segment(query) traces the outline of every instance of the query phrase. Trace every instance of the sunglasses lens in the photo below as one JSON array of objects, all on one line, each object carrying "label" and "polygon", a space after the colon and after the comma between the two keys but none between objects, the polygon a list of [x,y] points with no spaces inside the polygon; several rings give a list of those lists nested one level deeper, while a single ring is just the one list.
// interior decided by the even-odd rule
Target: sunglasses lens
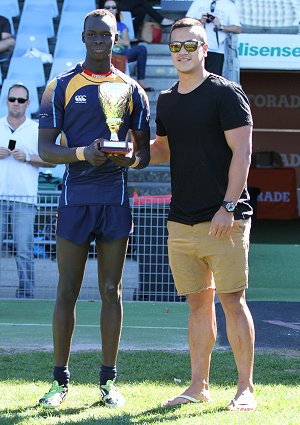
[{"label": "sunglasses lens", "polygon": [[190,42],[185,42],[184,45],[185,50],[189,52],[195,52],[198,46],[198,43],[195,41],[188,41]]},{"label": "sunglasses lens", "polygon": [[181,43],[173,42],[169,44],[169,48],[172,53],[176,53],[180,51],[181,47]]},{"label": "sunglasses lens", "polygon": [[10,97],[8,98],[9,102],[14,103],[17,99],[18,103],[23,104],[27,101],[27,99],[21,98]]}]

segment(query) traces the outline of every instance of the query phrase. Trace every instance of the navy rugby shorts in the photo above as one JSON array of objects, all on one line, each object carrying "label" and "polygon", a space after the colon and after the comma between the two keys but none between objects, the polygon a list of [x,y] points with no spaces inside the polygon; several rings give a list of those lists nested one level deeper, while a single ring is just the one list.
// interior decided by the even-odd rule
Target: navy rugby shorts
[{"label": "navy rugby shorts", "polygon": [[102,242],[108,242],[118,240],[128,236],[132,231],[132,217],[130,208],[126,207],[109,205],[90,205],[86,206],[75,206],[59,207],[58,211],[56,235],[79,245],[85,245],[96,239]]}]

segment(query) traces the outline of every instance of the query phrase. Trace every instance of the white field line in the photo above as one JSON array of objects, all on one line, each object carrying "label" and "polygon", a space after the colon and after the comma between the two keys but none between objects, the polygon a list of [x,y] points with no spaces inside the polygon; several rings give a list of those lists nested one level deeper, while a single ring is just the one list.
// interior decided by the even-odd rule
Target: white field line
[{"label": "white field line", "polygon": [[[127,329],[151,329],[172,330],[186,330],[189,328],[185,327],[170,327],[150,326],[122,326],[122,328]],[[0,326],[15,326],[13,327],[22,326],[26,326],[31,327],[29,326],[44,327],[52,327],[52,324],[31,323],[1,323],[0,321]],[[75,327],[95,328],[99,328],[99,325],[84,325],[76,324]]]}]

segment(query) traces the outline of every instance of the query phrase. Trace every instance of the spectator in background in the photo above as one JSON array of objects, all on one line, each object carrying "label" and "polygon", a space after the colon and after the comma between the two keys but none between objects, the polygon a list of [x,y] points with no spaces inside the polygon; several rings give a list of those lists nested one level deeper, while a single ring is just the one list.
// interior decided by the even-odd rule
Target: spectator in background
[{"label": "spectator in background", "polygon": [[242,31],[236,6],[231,0],[195,0],[190,7],[186,15],[188,17],[199,19],[204,26],[206,31],[208,43],[208,50],[207,57],[205,61],[205,67],[207,71],[214,73],[218,75],[222,75],[225,51],[225,41],[229,33],[238,34]]},{"label": "spectator in background", "polygon": [[[133,24],[136,37],[138,38],[141,32],[141,29],[147,13],[153,20],[159,24],[164,27],[172,25],[174,21],[170,19],[164,17],[155,9],[151,5],[148,0],[120,0],[119,5],[119,9],[122,11],[130,11],[132,15],[133,19]],[[103,1],[99,0],[99,7],[102,8],[104,3]]]},{"label": "spectator in background", "polygon": [[29,90],[21,84],[16,84],[9,88],[7,101],[8,115],[0,119],[0,233],[0,240],[2,246],[4,236],[8,231],[8,223],[10,219],[14,244],[16,252],[16,261],[19,278],[19,286],[16,292],[16,298],[33,298],[35,285],[34,272],[33,235],[37,198],[39,167],[54,167],[54,165],[42,161],[38,154],[38,124],[25,116],[26,110],[29,105]]},{"label": "spectator in background", "polygon": [[107,0],[104,4],[104,9],[108,10],[116,17],[117,23],[118,39],[115,43],[113,47],[113,53],[128,57],[127,58],[129,63],[136,62],[137,68],[137,81],[145,91],[152,91],[155,90],[151,87],[147,87],[144,82],[146,70],[147,52],[147,48],[143,45],[136,45],[130,48],[130,42],[128,30],[127,26],[120,20],[120,12],[118,2],[114,0]]},{"label": "spectator in background", "polygon": [[6,61],[10,56],[15,44],[15,40],[13,36],[12,35],[11,26],[9,21],[6,17],[2,16],[0,16],[0,62]]}]

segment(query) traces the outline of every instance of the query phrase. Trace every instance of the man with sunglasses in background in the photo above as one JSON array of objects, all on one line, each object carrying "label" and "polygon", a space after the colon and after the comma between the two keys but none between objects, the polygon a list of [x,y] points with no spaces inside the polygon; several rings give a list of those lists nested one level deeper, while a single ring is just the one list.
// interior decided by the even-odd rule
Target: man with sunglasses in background
[{"label": "man with sunglasses in background", "polygon": [[34,298],[34,289],[35,285],[34,270],[33,237],[37,198],[39,167],[54,167],[55,165],[44,162],[38,155],[38,124],[26,116],[26,110],[29,105],[29,90],[21,84],[15,84],[9,88],[7,100],[8,115],[0,119],[0,241],[2,246],[4,235],[8,236],[8,225],[10,219],[14,247],[16,251],[16,261],[19,279],[19,284],[16,294],[16,298]]},{"label": "man with sunglasses in background", "polygon": [[164,406],[174,406],[189,402],[197,403],[210,401],[209,382],[210,360],[217,333],[214,298],[216,291],[225,314],[228,339],[232,348],[238,371],[238,384],[235,396],[227,406],[227,410],[251,411],[257,407],[253,392],[254,328],[252,317],[246,303],[245,290],[248,285],[248,254],[252,209],[249,204],[249,196],[246,185],[251,155],[252,133],[252,119],[248,100],[240,86],[204,69],[204,62],[208,48],[205,30],[198,20],[184,17],[172,26],[169,46],[173,63],[178,72],[179,80],[172,88],[162,91],[158,99],[156,115],[156,138],[151,145],[151,163],[160,163],[170,161],[172,195],[168,220],[168,244],[170,264],[178,294],[185,295],[190,313],[188,329],[192,372],[191,384],[184,393],[167,401]]},{"label": "man with sunglasses in background", "polygon": [[238,34],[241,32],[241,28],[237,8],[232,0],[195,0],[190,7],[186,15],[188,17],[199,19],[204,26],[206,31],[209,48],[205,62],[205,67],[207,71],[214,73],[218,75],[222,75],[226,44],[226,40],[229,33]]}]

